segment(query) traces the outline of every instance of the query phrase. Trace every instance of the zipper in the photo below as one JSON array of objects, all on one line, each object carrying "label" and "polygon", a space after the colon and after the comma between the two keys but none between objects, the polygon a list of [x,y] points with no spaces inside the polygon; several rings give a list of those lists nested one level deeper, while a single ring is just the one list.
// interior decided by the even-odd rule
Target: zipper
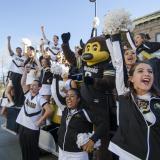
[{"label": "zipper", "polygon": [[[148,126],[147,121],[145,119],[142,113],[139,111],[139,107],[137,105],[134,98],[133,95],[131,94],[132,98],[138,110],[142,116],[146,124],[147,127],[147,156],[146,156],[146,160],[148,160],[149,157],[149,153],[150,153],[150,144],[149,144],[149,140],[151,139],[149,137],[150,135],[149,134],[150,134],[150,128],[152,125]],[[150,101],[149,101],[149,107],[150,107]],[[150,100],[151,100],[151,99]]]},{"label": "zipper", "polygon": [[64,148],[66,137],[67,132],[68,128],[68,124],[66,122],[66,130],[64,136],[63,149],[64,152]]},{"label": "zipper", "polygon": [[[64,136],[63,149],[64,152],[64,147],[66,139],[66,135],[68,130],[68,126],[70,121],[75,114],[79,112],[77,111],[75,112],[71,115],[71,116],[69,120],[66,120],[66,128]],[[68,119],[69,114],[69,110],[68,109],[67,117]]]},{"label": "zipper", "polygon": [[[69,113],[68,115],[69,111],[69,109],[67,114],[66,121],[66,128],[64,136],[63,149],[64,152],[64,147],[66,139],[66,135],[68,130],[68,125],[70,120],[67,120]],[[70,119],[71,119],[71,118],[70,117]]]},{"label": "zipper", "polygon": [[146,160],[150,159],[149,158],[150,148],[149,141],[150,137],[149,139],[150,133],[150,126],[148,126],[147,135],[147,146],[148,150]]}]

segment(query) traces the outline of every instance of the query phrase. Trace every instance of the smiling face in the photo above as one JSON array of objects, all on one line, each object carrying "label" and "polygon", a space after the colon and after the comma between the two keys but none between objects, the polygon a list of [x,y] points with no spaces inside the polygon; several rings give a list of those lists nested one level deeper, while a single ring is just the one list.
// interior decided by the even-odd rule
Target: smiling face
[{"label": "smiling face", "polygon": [[41,64],[43,68],[49,67],[50,66],[50,62],[49,59],[45,58],[44,57],[41,61]]},{"label": "smiling face", "polygon": [[136,55],[134,51],[130,50],[126,50],[124,54],[125,64],[131,66],[135,64],[137,57],[136,59]]},{"label": "smiling face", "polygon": [[59,39],[57,35],[54,35],[53,37],[53,41],[54,45],[58,45],[58,43]]},{"label": "smiling face", "polygon": [[76,93],[74,90],[70,89],[67,93],[66,98],[66,103],[68,108],[73,109],[77,107],[80,100],[80,98]]},{"label": "smiling face", "polygon": [[31,85],[30,87],[30,91],[32,95],[36,95],[39,91],[41,87],[38,81],[34,80]]},{"label": "smiling face", "polygon": [[134,39],[136,47],[138,47],[144,42],[144,38],[139,34],[135,36]]},{"label": "smiling face", "polygon": [[28,47],[27,49],[27,53],[28,57],[33,58],[35,55],[34,49],[31,48],[33,47]]},{"label": "smiling face", "polygon": [[20,56],[21,56],[22,52],[22,49],[19,47],[17,47],[16,50],[17,55]]},{"label": "smiling face", "polygon": [[136,66],[134,72],[133,70],[133,75],[131,75],[130,80],[133,85],[133,86],[135,90],[138,95],[143,95],[150,91],[151,87],[152,87],[154,78],[152,69],[150,65],[145,63],[141,63]]}]

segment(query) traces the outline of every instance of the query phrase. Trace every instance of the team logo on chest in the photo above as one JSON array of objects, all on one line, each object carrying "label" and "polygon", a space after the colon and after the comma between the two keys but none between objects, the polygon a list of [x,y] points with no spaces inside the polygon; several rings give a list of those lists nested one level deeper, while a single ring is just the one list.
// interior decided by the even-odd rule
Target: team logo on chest
[{"label": "team logo on chest", "polygon": [[36,104],[32,102],[27,99],[26,101],[26,105],[29,107],[34,108],[36,107]]},{"label": "team logo on chest", "polygon": [[150,112],[149,103],[150,102],[142,99],[138,99],[138,106],[141,112],[145,114],[149,112]]},{"label": "team logo on chest", "polygon": [[97,68],[93,68],[85,66],[84,69],[86,72],[98,73],[98,69]]},{"label": "team logo on chest", "polygon": [[15,60],[23,63],[25,61],[23,59],[16,57]]},{"label": "team logo on chest", "polygon": [[89,76],[92,77],[93,75],[98,73],[98,68],[93,68],[85,66],[84,65],[85,76]]}]

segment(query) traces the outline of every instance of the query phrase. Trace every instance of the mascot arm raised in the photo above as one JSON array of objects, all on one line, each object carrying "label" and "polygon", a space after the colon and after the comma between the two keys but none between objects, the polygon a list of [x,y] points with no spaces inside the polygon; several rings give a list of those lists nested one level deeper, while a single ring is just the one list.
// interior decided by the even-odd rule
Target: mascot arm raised
[{"label": "mascot arm raised", "polygon": [[75,66],[76,64],[76,58],[74,53],[70,48],[69,43],[70,37],[70,33],[69,32],[67,33],[63,33],[61,36],[62,40],[63,44],[62,42],[62,47],[63,53],[65,57],[70,64]]}]

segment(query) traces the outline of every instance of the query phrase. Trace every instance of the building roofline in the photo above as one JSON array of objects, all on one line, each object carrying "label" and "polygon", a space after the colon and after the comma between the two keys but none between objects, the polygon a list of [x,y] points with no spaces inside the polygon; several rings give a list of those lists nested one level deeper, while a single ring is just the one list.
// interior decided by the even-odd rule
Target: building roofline
[{"label": "building roofline", "polygon": [[150,14],[148,14],[144,16],[133,20],[134,25],[138,25],[144,23],[148,21],[150,21],[154,19],[160,18],[160,10],[157,11]]}]

